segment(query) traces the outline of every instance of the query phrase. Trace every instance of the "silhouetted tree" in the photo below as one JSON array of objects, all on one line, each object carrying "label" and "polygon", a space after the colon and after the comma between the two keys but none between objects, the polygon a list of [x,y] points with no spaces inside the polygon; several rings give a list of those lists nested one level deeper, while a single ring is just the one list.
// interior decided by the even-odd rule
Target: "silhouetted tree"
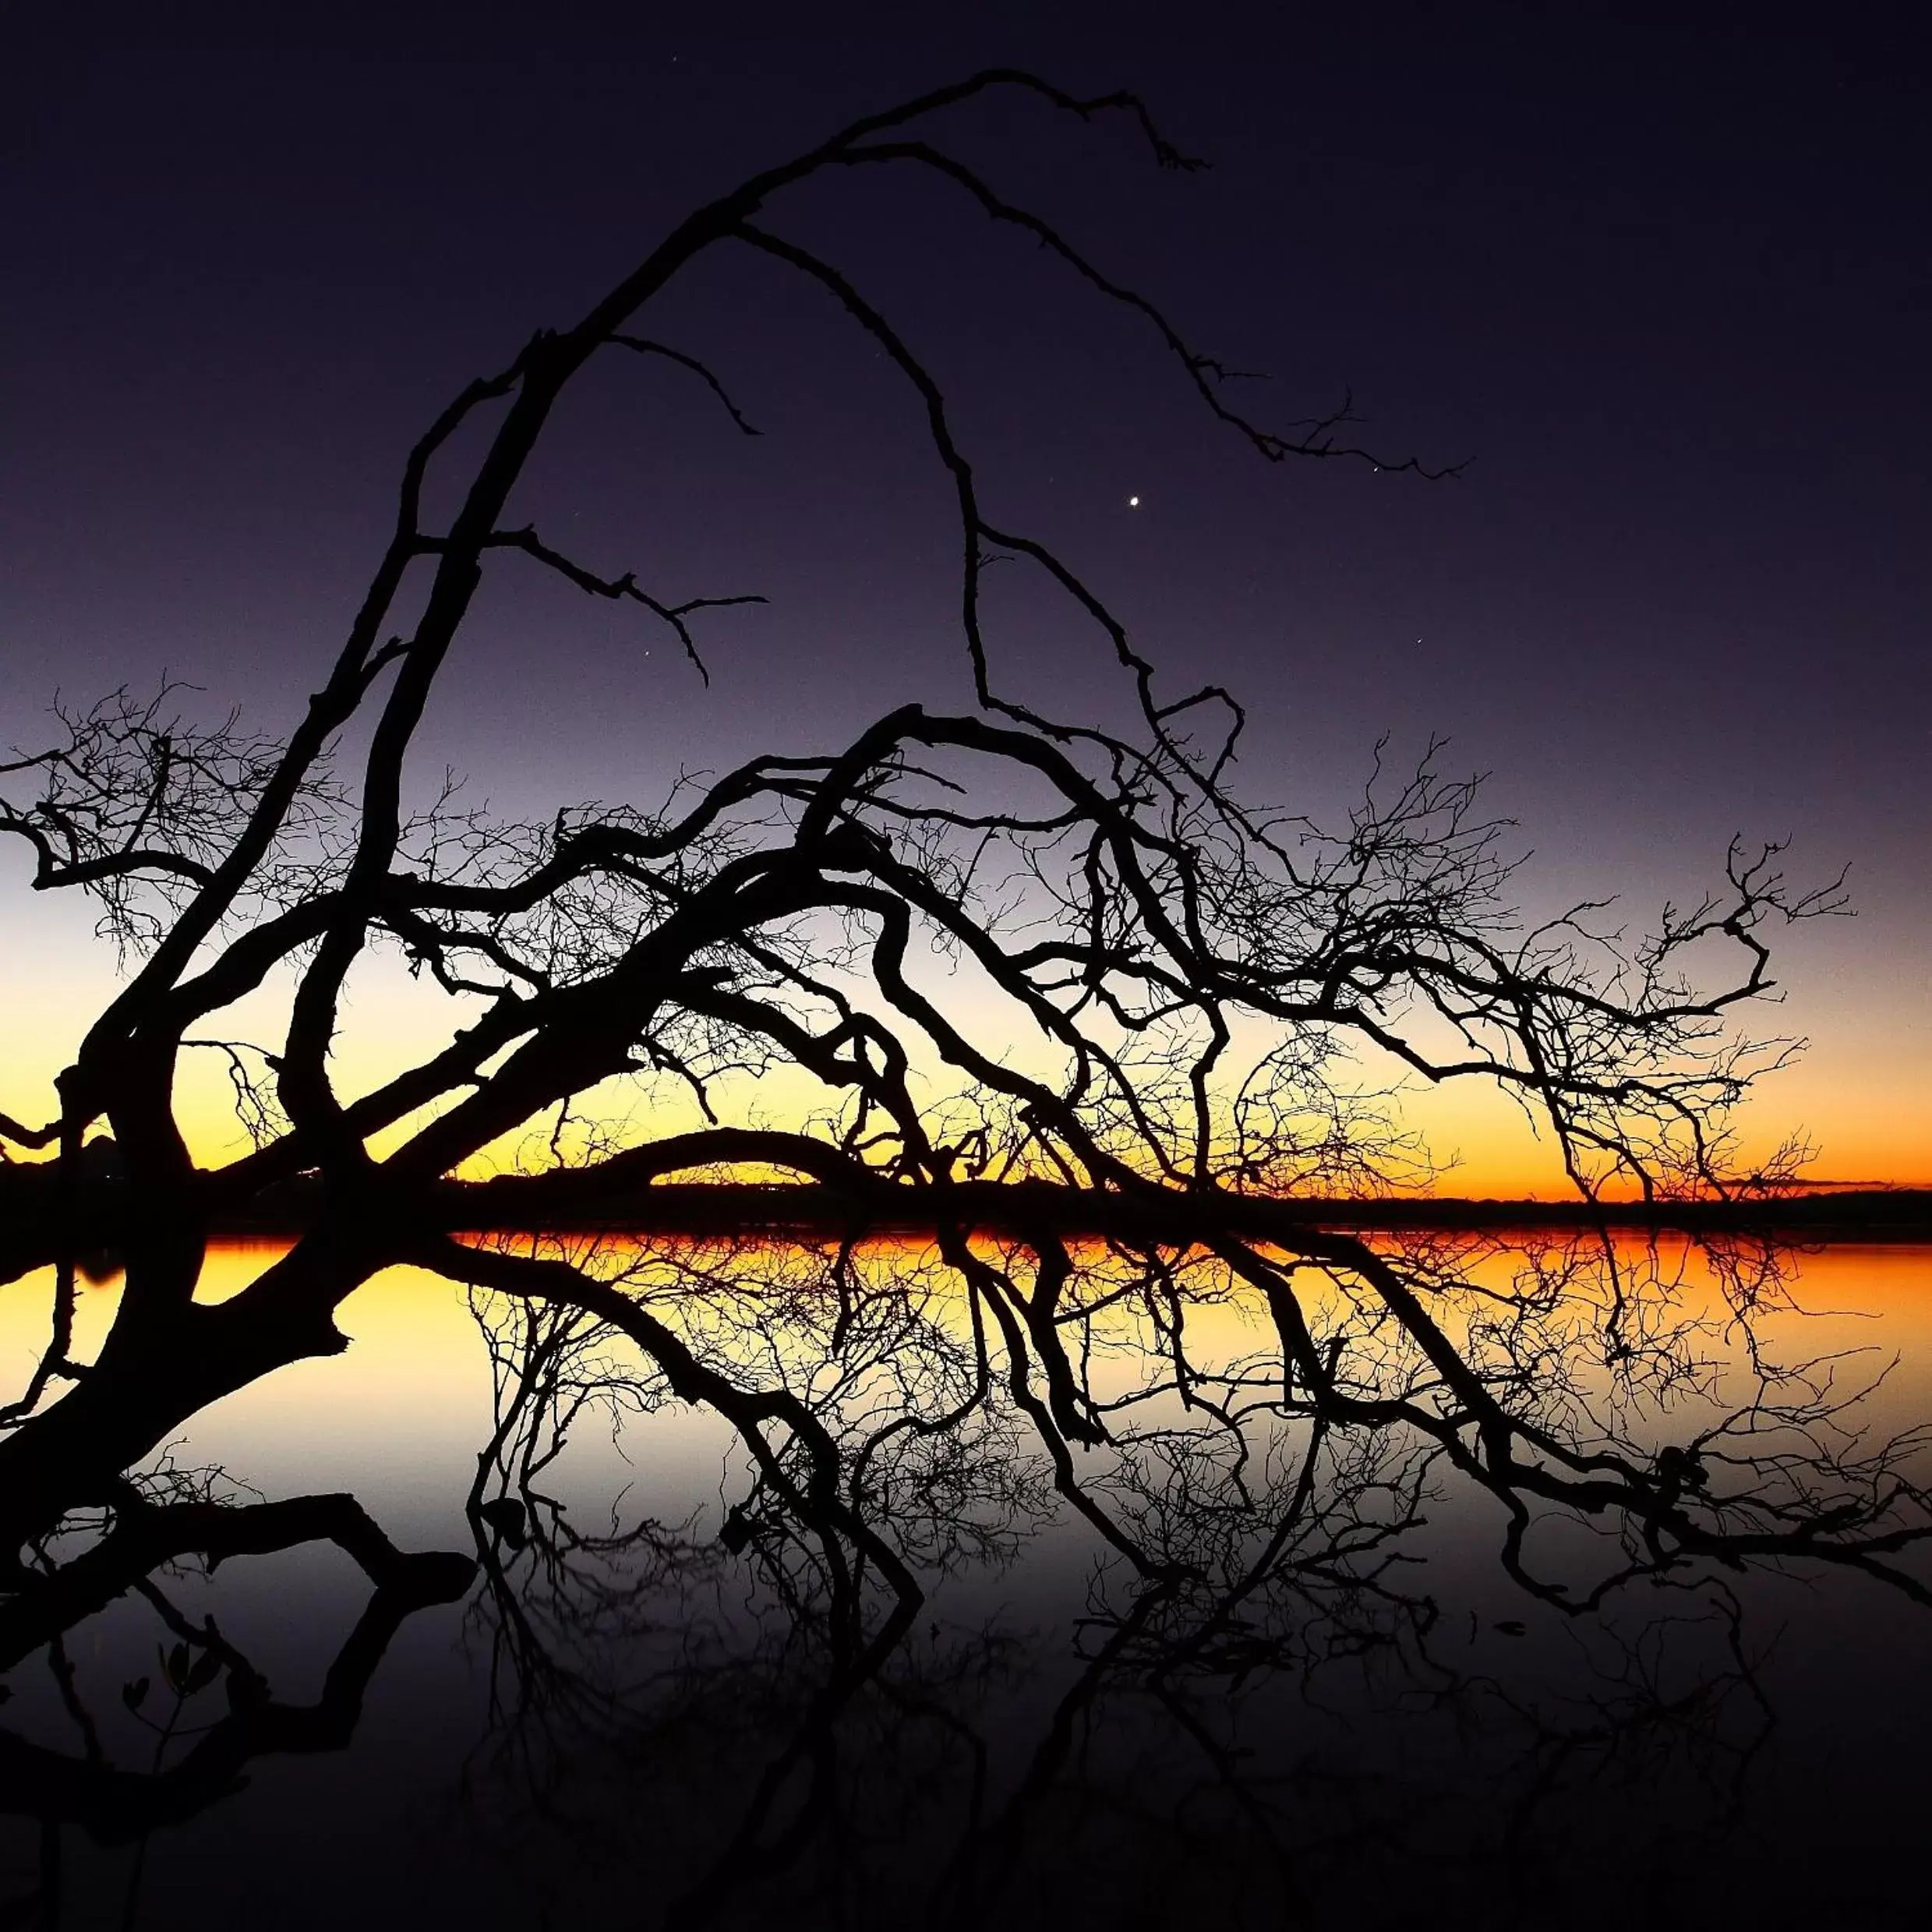
[{"label": "silhouetted tree", "polygon": [[[1165,1644],[1210,1655],[1273,1595],[1375,1599],[1376,1564],[1436,1472],[1453,1472],[1495,1499],[1510,1569],[1552,1602],[1577,1609],[1628,1576],[1694,1561],[1803,1559],[1920,1585],[1894,1560],[1929,1527],[1909,1443],[1867,1445],[1827,1372],[1749,1352],[1743,1392],[1672,1436],[1667,1398],[1713,1395],[1694,1313],[1662,1258],[1602,1240],[1541,1253],[1499,1283],[1466,1244],[1378,1238],[1312,1222],[1294,1197],[1370,1192],[1416,1157],[1365,1066],[1503,1089],[1548,1127],[1581,1193],[1731,1192],[1728,1113],[1784,1044],[1743,1037],[1733,1016],[1771,988],[1768,934],[1840,902],[1785,885],[1775,851],[1732,850],[1712,896],[1626,946],[1586,908],[1528,927],[1510,909],[1510,863],[1472,784],[1436,768],[1375,783],[1337,829],[1241,800],[1231,784],[1241,710],[1217,687],[1170,695],[1108,604],[1047,546],[992,519],[954,412],[920,354],[847,272],[775,227],[802,183],[882,167],[954,190],[1138,319],[1205,408],[1264,459],[1378,460],[1345,440],[1346,414],[1270,430],[1231,405],[1220,366],[1036,213],[933,143],[940,112],[993,93],[1130,129],[1164,168],[1189,168],[1131,95],[1084,100],[1002,71],[872,115],[697,210],[583,316],[461,391],[408,455],[393,535],[341,652],[286,737],[184,722],[170,694],[62,712],[55,741],[8,765],[0,824],[32,848],[36,887],[92,894],[130,970],[61,1079],[54,1118],[0,1131],[23,1149],[56,1146],[55,1221],[71,1250],[77,1203],[111,1199],[126,1277],[108,1336],[91,1362],[72,1356],[72,1256],[60,1259],[51,1340],[0,1441],[0,1535],[23,1605],[70,1588],[47,1539],[78,1510],[105,1511],[103,1549],[161,1532],[126,1475],[203,1406],[288,1362],[343,1347],[334,1311],[377,1271],[408,1262],[534,1312],[515,1372],[550,1376],[573,1337],[625,1347],[624,1400],[705,1405],[735,1428],[757,1473],[726,1533],[829,1604],[831,1702],[873,1678],[913,1623],[922,1569],[990,1528],[959,1503],[1000,1470],[1051,1486],[1146,1588]],[[695,662],[700,620],[733,596],[674,599],[567,555],[517,515],[516,487],[559,400],[592,361],[621,351],[708,385],[728,429],[748,425],[708,364],[645,333],[665,291],[705,256],[747,250],[835,304],[905,384],[956,496],[962,637],[978,705],[964,715],[900,707],[828,752],[774,752],[650,809],[583,807],[524,825],[411,797],[410,748],[489,573],[532,565],[667,627]],[[549,1123],[560,1171],[491,1193],[525,1220],[689,1174],[791,1174],[799,1224],[846,1231],[782,1282],[686,1253],[640,1263],[592,1244],[466,1239],[447,1178],[509,1136]],[[1051,716],[1004,692],[980,594],[994,558],[1031,568],[1112,651],[1135,707],[1132,729]],[[381,946],[447,991],[461,1022],[451,1041],[369,1092],[343,1093],[331,1068],[351,973]],[[537,1481],[545,1452],[511,1429],[490,1447],[473,1504],[486,1572],[520,1543],[555,1553]],[[304,1231],[242,1291],[214,1306],[193,1300],[210,1229],[300,1181]],[[562,1125],[605,1082],[681,1082],[706,1124],[582,1149]],[[253,1150],[210,1170],[195,1165],[175,1111],[187,1050],[223,1054]],[[1555,1509],[1618,1527],[1618,1558],[1584,1584],[1538,1570],[1527,1546],[1533,1516]],[[812,1077],[823,1106],[782,1132],[718,1112],[724,1075],[780,1067]],[[1266,1340],[1245,1362],[1199,1359],[1189,1324],[1202,1306],[1238,1298]],[[1093,1365],[1120,1323],[1157,1368],[1144,1386],[1109,1387]],[[863,1239],[871,1228],[920,1231],[928,1266],[882,1281]],[[252,1044],[224,1015],[288,978],[281,1037]],[[1775,1273],[1739,1266],[1724,1281],[1745,1330],[1779,1295]],[[110,1129],[118,1178],[87,1173],[89,1133]],[[505,1620],[506,1642],[537,1655],[527,1605]]]}]

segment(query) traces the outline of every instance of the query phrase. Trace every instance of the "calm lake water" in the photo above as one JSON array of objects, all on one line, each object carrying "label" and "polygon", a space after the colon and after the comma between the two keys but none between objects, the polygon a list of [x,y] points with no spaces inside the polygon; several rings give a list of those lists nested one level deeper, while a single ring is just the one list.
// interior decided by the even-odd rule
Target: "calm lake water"
[{"label": "calm lake water", "polygon": [[[1886,1581],[1820,1566],[1686,1566],[1616,1591],[1588,1616],[1525,1590],[1499,1561],[1505,1524],[1496,1500],[1440,1470],[1416,1479],[1389,1446],[1335,1472],[1293,1584],[1192,1622],[1062,1496],[1026,1431],[994,1411],[895,1478],[888,1516],[924,1600],[880,1656],[864,1654],[892,1616],[889,1597],[861,1577],[845,1613],[810,1547],[743,1513],[754,1474],[731,1428],[630,1378],[623,1349],[595,1336],[550,1359],[553,1400],[516,1406],[517,1377],[532,1369],[517,1314],[422,1274],[392,1271],[346,1304],[347,1353],[284,1369],[203,1413],[165,1458],[176,1481],[241,1500],[346,1492],[401,1549],[480,1554],[483,1572],[459,1601],[415,1609],[371,1639],[368,1578],[330,1543],[161,1570],[6,1673],[4,1724],[14,1741],[141,1776],[168,1794],[111,1837],[29,1815],[34,1763],[0,1756],[12,1808],[0,1821],[0,1900],[21,1900],[19,1923],[176,1927],[367,1924],[826,1926],[1902,1927],[1928,1922],[1922,1841],[1932,1783],[1932,1608]],[[1835,1246],[1792,1259],[1787,1287],[1808,1312],[1771,1316],[1762,1335],[1847,1393],[1895,1361],[1855,1417],[1881,1434],[1932,1421],[1932,1248]],[[178,1699],[167,1679],[171,1620],[199,1630],[208,1617],[284,1705],[325,1704],[332,1724],[196,1771],[194,1754],[227,1708],[217,1681]],[[1252,1466],[1196,1460],[1157,1409],[1146,1435],[1161,1482],[1109,1502],[1148,1538],[1206,1538],[1273,1458],[1291,1478],[1296,1443],[1259,1438]],[[807,1360],[779,1296],[729,1344],[837,1412],[879,1425],[904,1397],[887,1340],[873,1369],[837,1387]],[[1565,1516],[1538,1527],[1544,1568],[1584,1584],[1616,1563],[1608,1528]],[[52,1281],[43,1273],[0,1289],[0,1355],[24,1367],[41,1338]],[[1251,1312],[1230,1301],[1196,1311],[1197,1359],[1234,1364],[1263,1345]],[[234,1293],[278,1250],[232,1243],[210,1256],[203,1296]],[[494,1471],[518,1462],[541,1535],[479,1479],[479,1451]],[[1091,1382],[1125,1396],[1140,1370],[1126,1333]],[[1711,1302],[1711,1360],[1736,1348],[1695,1256],[1687,1294]],[[103,1330],[117,1292],[111,1280],[83,1294],[81,1343]],[[1710,1390],[1674,1394],[1666,1432],[1691,1428]],[[719,1318],[687,1283],[677,1319],[697,1329]],[[875,1282],[918,1262],[883,1249],[864,1259]],[[941,1331],[964,1319],[938,1298],[923,1314]]]}]

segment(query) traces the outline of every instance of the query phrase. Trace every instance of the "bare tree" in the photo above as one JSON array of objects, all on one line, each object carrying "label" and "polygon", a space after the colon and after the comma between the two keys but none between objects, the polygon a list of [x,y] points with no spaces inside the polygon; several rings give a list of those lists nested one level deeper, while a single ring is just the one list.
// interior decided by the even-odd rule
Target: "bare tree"
[{"label": "bare tree", "polygon": [[[1131,95],[1077,99],[1024,72],[991,72],[867,118],[694,212],[585,315],[461,390],[408,455],[394,531],[346,641],[294,729],[274,741],[180,721],[171,695],[61,713],[55,738],[9,763],[0,823],[31,847],[37,888],[89,892],[133,963],[62,1078],[51,1118],[0,1126],[23,1149],[54,1146],[69,1208],[83,1195],[89,1132],[111,1131],[125,1288],[94,1359],[71,1356],[72,1259],[63,1261],[48,1348],[0,1439],[0,1545],[31,1551],[77,1508],[139,1513],[125,1475],[203,1406],[288,1362],[344,1347],[333,1312],[376,1272],[404,1262],[623,1338],[655,1399],[709,1406],[736,1429],[758,1475],[743,1526],[768,1509],[800,1528],[840,1602],[882,1582],[894,1606],[882,1623],[846,1615],[835,1678],[857,1683],[904,1634],[924,1559],[878,1487],[956,1475],[975,1429],[1026,1429],[1065,1503],[1150,1583],[1261,1591],[1294,1544],[1323,1458],[1381,1468],[1393,1495],[1439,1465],[1496,1498],[1511,1568],[1553,1602],[1588,1602],[1525,1553],[1533,1513],[1554,1509],[1622,1527],[1620,1574],[1690,1560],[1802,1558],[1917,1582],[1894,1561],[1928,1524],[1909,1444],[1863,1445],[1826,1369],[1752,1356],[1749,1394],[1678,1440],[1657,1437],[1658,1397],[1701,1386],[1697,1326],[1665,1269],[1605,1239],[1486,1286],[1464,1252],[1312,1225],[1293,1198],[1372,1191],[1416,1160],[1379,1074],[1500,1087],[1548,1127],[1580,1192],[1731,1192],[1729,1110],[1789,1044],[1740,1033],[1738,1016],[1771,991],[1768,935],[1841,902],[1785,884],[1775,850],[1732,849],[1711,896],[1626,944],[1591,906],[1532,925],[1513,913],[1504,830],[1434,754],[1407,777],[1376,776],[1344,825],[1330,829],[1234,791],[1241,709],[1218,687],[1170,694],[1108,604],[1047,545],[993,518],[955,415],[922,355],[847,271],[775,226],[800,185],[868,168],[917,174],[1047,252],[1100,302],[1123,307],[1238,442],[1264,458],[1388,462],[1348,441],[1347,412],[1271,429],[1232,406],[1221,366],[1035,211],[934,143],[941,115],[994,93],[1128,131],[1163,168],[1191,168]],[[650,809],[581,807],[517,825],[414,797],[411,747],[489,572],[538,567],[577,592],[635,604],[698,662],[700,624],[736,596],[675,596],[566,554],[519,514],[517,487],[558,401],[593,360],[620,351],[708,386],[731,433],[747,419],[708,364],[647,334],[654,307],[695,262],[741,250],[843,313],[903,383],[956,498],[962,634],[977,707],[953,715],[906,705],[826,753],[775,752]],[[567,1247],[461,1239],[448,1177],[518,1133],[543,1133],[567,1171],[492,1194],[529,1224],[577,1188],[607,1200],[673,1177],[777,1171],[795,1177],[800,1222],[849,1230],[807,1292],[761,1302],[763,1341],[718,1316],[736,1292],[719,1280],[669,1301]],[[1027,568],[1111,650],[1133,704],[1131,730],[1050,716],[1005,691],[980,592],[994,558]],[[462,1023],[451,1042],[367,1093],[344,1093],[331,1067],[351,973],[383,947],[447,992]],[[924,1339],[930,1369],[889,1422],[855,1429],[785,1362],[808,1343],[842,1389],[864,1337],[888,1315]],[[304,1176],[306,1228],[289,1252],[219,1307],[193,1301],[210,1228]],[[175,1106],[185,1053],[223,1054],[253,1150],[210,1170],[193,1162]],[[948,1330],[862,1278],[861,1237],[875,1227],[923,1229],[962,1316]],[[609,1082],[681,1086],[704,1124],[614,1145],[562,1131]],[[726,1075],[785,1067],[818,1083],[820,1107],[782,1130],[719,1112]],[[1203,1367],[1188,1345],[1191,1311],[1241,1296],[1268,1325],[1256,1362]],[[1245,1505],[1261,1542],[1199,1549],[1208,1471],[1276,1460]],[[1159,1383],[1125,1396],[1095,1381],[1096,1340],[1119,1311],[1145,1325]],[[248,1042],[231,1010],[287,979],[281,1037]],[[1738,1275],[1729,1313],[1748,1326],[1775,1284]],[[1178,1404],[1190,1432],[1137,1432],[1138,1413]],[[1299,1464],[1253,1432],[1304,1429]],[[12,1587],[51,1588],[30,1563]]]}]

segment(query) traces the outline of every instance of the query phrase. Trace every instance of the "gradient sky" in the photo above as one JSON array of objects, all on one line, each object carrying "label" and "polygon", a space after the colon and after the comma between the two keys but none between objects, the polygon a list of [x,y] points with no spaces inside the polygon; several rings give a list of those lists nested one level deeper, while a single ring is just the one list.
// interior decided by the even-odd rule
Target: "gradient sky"
[{"label": "gradient sky", "polygon": [[[1852,871],[1859,917],[1804,931],[1789,948],[1787,1028],[1815,1045],[1765,1104],[1821,1141],[1822,1173],[1932,1181],[1932,804],[1928,804],[1932,144],[1909,8],[1657,14],[1604,9],[984,6],[942,25],[940,9],[242,8],[92,8],[83,27],[9,20],[0,108],[0,739],[32,740],[45,701],[175,673],[276,726],[321,675],[383,542],[401,454],[450,394],[598,295],[692,204],[864,111],[987,64],[1025,64],[1079,91],[1136,87],[1209,174],[1160,175],[1120,129],[1080,129],[1012,104],[952,116],[945,136],[1234,365],[1272,373],[1256,412],[1288,419],[1353,395],[1377,448],[1470,467],[1435,486],[1330,464],[1266,468],[1205,417],[1143,334],[930,183],[844,181],[774,211],[772,224],[835,256],[895,316],[945,383],[982,473],[990,514],[1056,542],[1176,676],[1227,682],[1255,713],[1241,782],[1251,796],[1330,811],[1356,788],[1378,736],[1410,753],[1439,732],[1522,828],[1531,904],[1614,889],[1639,917],[1714,874],[1730,835],[1792,837],[1794,872]],[[585,387],[529,480],[529,513],[584,560],[675,596],[759,590],[774,602],[709,627],[710,691],[645,626],[506,566],[449,675],[423,745],[511,811],[595,796],[656,803],[680,765],[722,765],[758,748],[821,749],[892,701],[962,702],[946,495],[906,393],[820,298],[753,260],[708,267],[652,326],[719,367],[765,436],[744,442],[675,371],[613,365]],[[0,853],[0,1107],[27,1111],[107,979],[79,911],[30,900],[23,858]],[[1100,661],[1028,606],[1008,614],[1008,660],[1071,708]],[[1510,1134],[1478,1114],[1449,1125],[1475,1192],[1535,1180]]]}]

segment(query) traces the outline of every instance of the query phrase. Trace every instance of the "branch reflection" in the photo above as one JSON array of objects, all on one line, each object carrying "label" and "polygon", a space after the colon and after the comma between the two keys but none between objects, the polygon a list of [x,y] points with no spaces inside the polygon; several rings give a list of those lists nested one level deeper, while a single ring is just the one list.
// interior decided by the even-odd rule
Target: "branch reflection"
[{"label": "branch reflection", "polygon": [[[557,1849],[592,1895],[649,1841],[691,1865],[666,1921],[748,1923],[778,1909],[813,1924],[1037,1923],[1120,1910],[1130,1923],[1174,1922],[1211,1870],[1221,1921],[1273,1924],[1349,1887],[1363,1847],[1528,1888],[1624,1800],[1645,1820],[1644,1863],[1694,1862],[1739,1810],[1773,1720],[1749,1627],[1750,1571],[1814,1556],[1920,1598],[1918,1432],[1874,1440],[1860,1419],[1876,1376],[1845,1358],[1775,1361],[1767,1337],[1791,1300],[1789,1258],[1761,1242],[1700,1252],[1413,1238],[1385,1259],[1437,1336],[1453,1336],[1460,1389],[1387,1305],[1341,1272],[1096,1242],[1027,1247],[960,1236],[924,1246],[500,1240],[496,1261],[571,1270],[677,1330],[691,1363],[640,1358],[634,1330],[554,1305],[477,1295],[496,1369],[496,1425],[470,1500],[486,1583],[475,1612],[493,1661],[492,1724],[468,1790],[493,1842]],[[574,1430],[613,1423],[640,1446],[693,1366],[730,1383],[737,1418],[784,1414],[788,1432],[748,1450],[713,1520],[583,1531],[546,1483]],[[1074,1642],[981,1607],[1024,1557],[1084,1579],[1068,1602]],[[1468,1553],[1486,1539],[1524,1609],[1497,1618]],[[1283,1373],[1284,1291],[1291,1293],[1319,1375]]]}]

